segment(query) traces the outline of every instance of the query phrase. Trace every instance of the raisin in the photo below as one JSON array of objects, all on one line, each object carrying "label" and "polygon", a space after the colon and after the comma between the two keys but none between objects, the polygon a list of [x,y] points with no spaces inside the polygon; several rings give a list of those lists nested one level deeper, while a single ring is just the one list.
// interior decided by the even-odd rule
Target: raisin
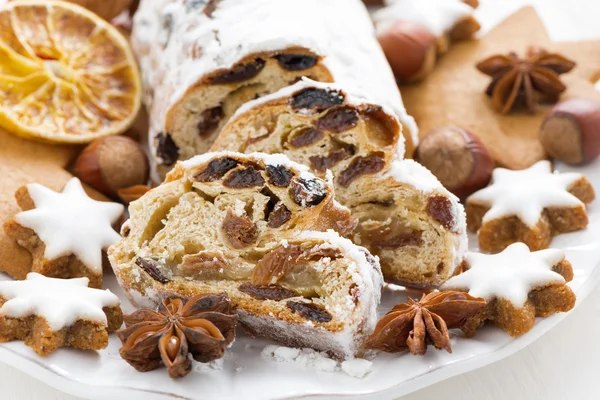
[{"label": "raisin", "polygon": [[382,170],[385,165],[385,160],[381,155],[375,154],[367,156],[360,156],[355,158],[345,170],[341,172],[338,178],[338,183],[343,187],[348,187],[350,183],[362,175],[369,174],[373,174]]},{"label": "raisin", "polygon": [[332,260],[338,259],[338,258],[342,257],[342,253],[337,249],[329,248],[325,248],[317,246],[305,252],[303,259],[310,261],[318,261],[324,258],[329,258]]},{"label": "raisin", "polygon": [[307,109],[311,109],[320,112],[332,107],[343,103],[344,99],[344,95],[337,91],[313,88],[308,88],[297,93],[290,99],[291,105],[294,110]]},{"label": "raisin", "polygon": [[198,274],[202,276],[209,275],[217,276],[219,271],[223,270],[228,267],[227,263],[219,253],[211,252],[200,252],[195,254],[187,254],[183,256],[182,263],[178,266],[184,275],[189,275]]},{"label": "raisin", "polygon": [[244,64],[238,64],[226,71],[220,73],[208,79],[210,84],[224,84],[241,82],[252,78],[258,75],[265,66],[265,59],[257,58],[251,62]]},{"label": "raisin", "polygon": [[178,160],[179,156],[179,149],[171,137],[170,133],[165,134],[161,132],[156,137],[158,141],[157,146],[157,154],[161,159],[163,165],[170,166],[174,164]]},{"label": "raisin", "polygon": [[202,119],[197,123],[197,128],[199,136],[203,138],[208,136],[215,131],[218,126],[220,121],[223,116],[223,110],[221,106],[217,106],[203,111],[201,114]]},{"label": "raisin", "polygon": [[275,186],[280,187],[285,187],[289,186],[290,182],[294,175],[294,173],[288,169],[280,165],[279,166],[267,165],[266,169],[269,179],[269,183]]},{"label": "raisin", "polygon": [[206,15],[210,18],[212,18],[213,14],[221,0],[208,0],[205,7],[203,11],[205,15]]},{"label": "raisin", "polygon": [[318,58],[314,56],[305,55],[299,54],[281,54],[276,56],[275,56],[281,68],[290,71],[299,71],[311,68],[317,63]]},{"label": "raisin", "polygon": [[353,146],[347,146],[349,147],[331,151],[327,156],[312,156],[309,158],[312,169],[313,169],[319,172],[323,172],[332,167],[336,165],[340,162],[351,157],[355,154],[355,150]]},{"label": "raisin", "polygon": [[316,180],[307,180],[299,178],[291,181],[290,193],[294,201],[299,205],[306,208],[318,205],[327,197],[327,192],[323,184]]},{"label": "raisin", "polygon": [[428,199],[427,206],[427,213],[444,227],[449,230],[454,227],[455,223],[453,208],[452,202],[447,197],[441,196],[433,196]]},{"label": "raisin", "polygon": [[256,242],[259,234],[258,228],[255,223],[245,216],[237,216],[232,213],[229,209],[221,227],[231,246],[236,249],[242,249]]},{"label": "raisin", "polygon": [[160,265],[157,261],[147,258],[136,258],[135,264],[141,268],[149,275],[155,280],[163,284],[167,284],[170,280],[166,277],[163,274],[159,269]]},{"label": "raisin", "polygon": [[276,281],[295,266],[303,252],[301,247],[297,245],[289,245],[286,247],[280,247],[268,253],[260,259],[251,276],[251,283],[258,285],[267,285],[272,284],[273,278]]},{"label": "raisin", "polygon": [[355,305],[358,304],[360,295],[360,290],[356,284],[354,283],[350,286],[349,290],[349,294],[351,297]]},{"label": "raisin", "polygon": [[320,323],[326,323],[331,321],[332,317],[330,313],[322,306],[315,303],[307,303],[292,301],[287,301],[286,306],[294,312],[299,314],[303,317],[312,321]]},{"label": "raisin", "polygon": [[290,146],[297,148],[304,147],[312,144],[322,139],[324,135],[323,132],[311,127],[305,127],[307,128],[300,129],[299,132],[293,134],[289,140]]},{"label": "raisin", "polygon": [[259,187],[264,185],[265,181],[262,175],[258,170],[251,166],[248,166],[247,168],[234,170],[227,175],[224,180],[223,183],[224,186],[232,188],[242,188]]},{"label": "raisin", "polygon": [[270,215],[269,213],[267,226],[275,229],[280,227],[290,220],[292,215],[289,209],[282,203],[277,203]]},{"label": "raisin", "polygon": [[194,178],[196,181],[203,182],[211,182],[220,179],[229,171],[239,165],[239,163],[237,160],[230,158],[218,158],[210,161],[204,170],[198,173]]},{"label": "raisin", "polygon": [[238,287],[238,290],[255,298],[261,300],[273,300],[277,301],[290,298],[297,297],[300,295],[293,291],[278,285],[254,285],[250,283],[244,283]]},{"label": "raisin", "polygon": [[342,107],[332,110],[316,121],[316,128],[329,131],[336,133],[340,133],[355,127],[358,122],[358,113],[355,109],[348,107]]}]

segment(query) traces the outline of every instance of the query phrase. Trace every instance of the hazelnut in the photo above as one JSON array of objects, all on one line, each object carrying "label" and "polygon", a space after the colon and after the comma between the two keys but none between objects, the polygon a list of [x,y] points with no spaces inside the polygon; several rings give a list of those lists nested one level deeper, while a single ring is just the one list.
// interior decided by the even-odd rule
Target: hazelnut
[{"label": "hazelnut", "polygon": [[583,164],[591,161],[600,154],[600,101],[585,99],[571,99],[562,102],[553,107],[542,123],[540,130],[540,141],[549,155],[557,159],[570,164]]},{"label": "hazelnut", "polygon": [[111,136],[95,140],[86,147],[77,158],[74,169],[75,175],[88,185],[110,197],[116,198],[118,190],[124,188],[136,185],[147,184],[149,169],[147,157],[139,144],[130,138],[122,136]]},{"label": "hazelnut", "polygon": [[464,198],[470,194],[484,187],[489,183],[494,166],[494,162],[490,154],[481,141],[472,134],[459,127],[443,127],[427,133],[423,138],[415,153],[415,159],[432,172],[445,187],[460,198]]},{"label": "hazelnut", "polygon": [[399,82],[409,82],[418,80],[423,78],[433,70],[436,61],[437,53],[437,38],[421,25],[404,21],[397,21],[390,28],[379,35],[378,39],[381,46],[395,75]]}]

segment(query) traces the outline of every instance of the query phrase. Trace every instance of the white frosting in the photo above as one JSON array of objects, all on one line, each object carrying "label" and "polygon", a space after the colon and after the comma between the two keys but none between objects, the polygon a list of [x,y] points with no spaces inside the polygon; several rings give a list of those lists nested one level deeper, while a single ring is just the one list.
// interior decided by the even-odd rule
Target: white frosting
[{"label": "white frosting", "polygon": [[[149,141],[152,148],[155,134],[164,130],[166,115],[188,90],[205,75],[220,69],[230,68],[246,56],[259,52],[277,51],[293,47],[302,47],[324,57],[324,64],[330,71],[336,83],[349,92],[368,93],[375,103],[389,107],[412,133],[414,142],[418,142],[418,130],[413,118],[407,115],[392,72],[376,39],[374,29],[366,9],[360,0],[221,0],[211,18],[203,14],[203,7],[185,7],[192,1],[176,0],[142,0],[135,16],[131,41],[140,63],[145,89],[145,102],[151,114]],[[193,57],[197,50],[201,48],[201,56]],[[172,26],[170,36],[164,26]]]},{"label": "white frosting", "polygon": [[473,14],[473,8],[460,0],[387,0],[387,6],[375,12],[372,16],[378,33],[382,33],[390,29],[394,23],[401,20],[422,25],[426,29],[435,36],[440,37],[453,28],[458,21]]},{"label": "white frosting", "polygon": [[483,222],[509,216],[516,216],[528,226],[533,227],[538,223],[544,209],[548,207],[572,207],[585,206],[580,200],[567,191],[570,185],[582,178],[583,174],[575,173],[553,173],[551,163],[547,161],[539,161],[528,169],[517,171],[501,168],[497,168],[493,171],[492,182],[489,186],[471,195],[467,200],[491,207],[483,218]]},{"label": "white frosting", "polygon": [[469,267],[467,271],[450,279],[441,286],[441,290],[462,290],[467,289],[470,295],[483,298],[488,302],[496,298],[502,298],[507,300],[517,307],[522,307],[527,300],[529,292],[537,288],[553,284],[565,284],[565,279],[556,272],[552,271],[552,267],[562,261],[565,256],[564,251],[557,249],[549,249],[533,252],[524,244],[519,242],[509,246],[501,253],[492,255],[470,252],[466,254],[466,261]]},{"label": "white frosting", "polygon": [[59,257],[73,254],[97,275],[102,273],[102,250],[119,241],[121,237],[111,226],[123,214],[124,206],[117,203],[95,201],[88,197],[78,178],[72,178],[65,186],[61,193],[54,192],[50,189],[39,184],[31,184],[27,185],[28,192],[35,205],[34,209],[18,213],[15,217],[16,222],[23,226],[33,230],[45,245],[45,258],[53,260]]},{"label": "white frosting", "polygon": [[0,315],[15,318],[22,318],[34,315],[44,318],[54,332],[73,325],[77,320],[91,321],[107,325],[107,318],[103,310],[104,307],[116,307],[120,305],[120,299],[108,290],[88,288],[89,278],[63,279],[49,278],[37,273],[29,273],[24,281],[0,281],[0,296],[7,300],[0,309]]},{"label": "white frosting", "polygon": [[347,360],[341,363],[341,369],[349,375],[355,378],[361,379],[368,375],[372,370],[373,363],[368,360],[355,358],[353,359]]}]

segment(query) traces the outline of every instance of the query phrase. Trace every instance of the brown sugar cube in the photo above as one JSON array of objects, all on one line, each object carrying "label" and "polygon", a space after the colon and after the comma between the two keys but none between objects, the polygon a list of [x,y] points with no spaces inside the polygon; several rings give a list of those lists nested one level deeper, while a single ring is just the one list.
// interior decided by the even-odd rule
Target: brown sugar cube
[{"label": "brown sugar cube", "polygon": [[550,249],[533,252],[523,243],[515,243],[506,248],[503,252],[495,255],[489,255],[477,253],[467,253],[465,264],[466,271],[450,279],[441,287],[441,291],[464,290],[472,296],[484,298],[488,303],[480,313],[468,319],[463,329],[468,336],[474,336],[477,328],[489,321],[512,336],[517,337],[531,330],[535,324],[535,317],[545,317],[557,312],[567,312],[575,306],[576,296],[566,283],[573,279],[573,269],[562,250]]},{"label": "brown sugar cube", "polygon": [[466,203],[467,223],[470,230],[478,233],[479,245],[482,250],[492,252],[500,251],[515,242],[523,242],[533,250],[540,250],[548,247],[553,236],[582,229],[588,225],[586,205],[594,200],[595,192],[588,180],[582,174],[572,173],[552,173],[551,164],[547,161],[541,161],[526,170],[513,171],[502,168],[495,168],[490,185],[468,197]]},{"label": "brown sugar cube", "polygon": [[123,318],[119,300],[111,291],[88,288],[89,278],[67,279],[48,278],[36,273],[29,273],[25,281],[0,281],[0,341],[22,340],[38,354],[42,356],[48,355],[61,347],[67,346],[85,350],[89,349],[98,350],[105,348],[108,344],[108,332],[116,331],[121,325]]}]

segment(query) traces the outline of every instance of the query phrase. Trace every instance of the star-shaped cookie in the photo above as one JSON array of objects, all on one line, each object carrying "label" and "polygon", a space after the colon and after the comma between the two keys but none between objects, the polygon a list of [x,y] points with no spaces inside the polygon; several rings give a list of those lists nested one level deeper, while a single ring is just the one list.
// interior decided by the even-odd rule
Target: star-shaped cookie
[{"label": "star-shaped cookie", "polygon": [[16,194],[17,201],[23,210],[5,223],[4,229],[7,234],[32,253],[33,259],[32,271],[39,272],[49,276],[68,278],[84,276],[90,278],[92,287],[100,287],[102,276],[102,250],[120,240],[120,235],[113,229],[112,224],[116,223],[123,213],[124,208],[121,204],[97,201],[88,197],[77,178],[72,178],[66,185],[60,194],[40,184],[29,184],[19,189]]},{"label": "star-shaped cookie", "polygon": [[[428,78],[418,84],[401,87],[402,94],[407,110],[417,120],[421,137],[433,129],[448,126],[459,126],[478,136],[488,149],[499,166],[515,169],[527,168],[536,162],[547,157],[538,136],[541,123],[550,106],[541,107],[534,115],[524,111],[501,115],[495,110],[485,92],[490,79],[475,69],[476,63],[495,54],[506,54],[513,51],[524,56],[528,47],[532,45],[554,49],[539,18],[532,7],[526,7],[514,14],[478,40],[457,43],[450,52],[440,59],[436,68]],[[600,95],[589,81],[576,73],[577,66],[573,72],[560,76],[567,88],[561,99],[582,97],[600,100]],[[582,52],[579,56],[574,58],[575,62],[587,64],[587,59],[596,56]],[[600,48],[595,48],[594,53],[600,52]]]},{"label": "star-shaped cookie", "polygon": [[48,355],[60,347],[69,346],[84,349],[102,349],[108,345],[108,332],[117,330],[122,325],[122,315],[119,298],[108,290],[88,288],[89,278],[65,279],[49,278],[37,273],[29,273],[24,281],[0,281],[0,341],[22,340],[40,355]]},{"label": "star-shaped cookie", "polygon": [[547,248],[553,235],[586,228],[588,221],[585,205],[594,199],[594,191],[589,182],[581,173],[553,173],[551,164],[547,161],[540,161],[527,169],[518,171],[496,168],[493,172],[491,184],[467,198],[466,207],[468,226],[471,231],[478,232],[480,249],[488,251],[500,251],[513,242],[523,242],[535,250]]},{"label": "star-shaped cookie", "polygon": [[465,259],[465,272],[450,279],[440,287],[442,291],[456,290],[467,291],[471,296],[484,298],[488,302],[483,311],[468,322],[466,332],[472,336],[477,328],[488,320],[506,331],[513,336],[518,336],[530,330],[535,323],[535,317],[547,316],[556,312],[565,312],[574,307],[576,296],[565,283],[573,279],[573,271],[562,250],[550,249],[533,252],[523,243],[515,243],[506,248],[503,252],[493,255],[468,252]]}]

